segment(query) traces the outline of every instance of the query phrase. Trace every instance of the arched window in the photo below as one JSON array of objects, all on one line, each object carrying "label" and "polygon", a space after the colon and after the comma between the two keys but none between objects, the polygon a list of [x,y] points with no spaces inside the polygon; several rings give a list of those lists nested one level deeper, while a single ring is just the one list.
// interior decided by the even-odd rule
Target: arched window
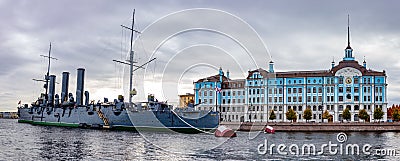
[{"label": "arched window", "polygon": [[354,110],[359,110],[359,105],[354,105]]},{"label": "arched window", "polygon": [[347,105],[346,108],[348,108],[351,112],[352,108],[351,110],[351,105]]}]

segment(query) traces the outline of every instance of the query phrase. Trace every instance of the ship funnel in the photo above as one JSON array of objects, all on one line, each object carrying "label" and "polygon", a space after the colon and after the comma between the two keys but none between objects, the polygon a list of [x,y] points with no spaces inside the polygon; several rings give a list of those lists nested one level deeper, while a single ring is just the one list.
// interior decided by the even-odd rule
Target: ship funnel
[{"label": "ship funnel", "polygon": [[84,84],[84,75],[85,69],[81,68],[77,69],[77,82],[76,99],[76,105],[81,105],[83,104],[83,100]]},{"label": "ship funnel", "polygon": [[87,91],[84,92],[85,98],[85,105],[88,106],[89,104],[89,92]]},{"label": "ship funnel", "polygon": [[54,104],[54,100],[55,88],[55,82],[56,76],[54,75],[50,75],[49,78],[50,81],[49,86],[48,101],[49,104],[52,105]]},{"label": "ship funnel", "polygon": [[61,99],[61,103],[62,103],[67,100],[68,100],[68,94],[69,78],[69,72],[63,72],[62,75],[62,86]]}]

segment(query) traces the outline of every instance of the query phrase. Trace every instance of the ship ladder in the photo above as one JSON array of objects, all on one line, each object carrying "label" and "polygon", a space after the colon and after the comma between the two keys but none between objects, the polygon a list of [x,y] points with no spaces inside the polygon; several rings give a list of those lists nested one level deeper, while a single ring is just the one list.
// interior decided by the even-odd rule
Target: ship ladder
[{"label": "ship ladder", "polygon": [[97,112],[99,117],[103,120],[104,124],[103,128],[109,128],[109,121],[108,120],[104,115],[101,110],[98,110]]}]

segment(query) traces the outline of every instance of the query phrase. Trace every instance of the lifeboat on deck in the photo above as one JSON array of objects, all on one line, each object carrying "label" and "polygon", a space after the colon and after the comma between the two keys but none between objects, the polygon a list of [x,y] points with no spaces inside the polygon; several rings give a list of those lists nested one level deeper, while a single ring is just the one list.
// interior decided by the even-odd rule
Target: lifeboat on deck
[{"label": "lifeboat on deck", "polygon": [[267,125],[264,131],[264,133],[268,133],[273,134],[275,133],[275,129],[272,127],[268,125]]},{"label": "lifeboat on deck", "polygon": [[235,137],[237,136],[235,132],[236,131],[231,130],[233,129],[228,128],[225,126],[220,126],[216,129],[215,133],[215,136],[218,137]]}]

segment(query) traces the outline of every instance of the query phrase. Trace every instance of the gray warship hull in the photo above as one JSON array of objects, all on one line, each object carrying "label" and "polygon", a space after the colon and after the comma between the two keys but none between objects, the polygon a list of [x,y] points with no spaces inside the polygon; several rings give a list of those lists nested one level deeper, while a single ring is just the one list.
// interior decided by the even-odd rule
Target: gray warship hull
[{"label": "gray warship hull", "polygon": [[[219,124],[219,116],[218,112],[210,111],[198,111],[186,109],[173,110],[162,103],[157,102],[145,103],[137,103],[137,106],[132,108],[128,108],[127,112],[130,119],[132,123],[138,131],[174,131],[184,133],[200,133],[215,130]],[[141,105],[146,104],[145,107]]]},{"label": "gray warship hull", "polygon": [[[59,103],[59,99],[57,94],[55,94],[55,76],[53,75],[49,76],[49,86],[45,85],[46,93],[41,95],[36,102],[33,102],[30,107],[28,104],[18,107],[18,112],[19,118],[18,122],[23,123],[29,123],[37,125],[60,126],[72,127],[95,128],[123,129],[134,130],[133,126],[125,108],[125,104],[123,101],[123,97],[121,96],[113,102],[109,102],[106,98],[103,103],[94,103],[94,100],[89,104],[89,92],[83,90],[84,80],[84,69],[80,68],[78,70],[76,96],[77,98],[75,102],[70,92],[68,97],[68,89],[69,73],[63,71],[61,99],[61,103]],[[85,94],[86,99],[83,103],[83,93]],[[49,92],[47,95],[47,87],[49,87]]]},{"label": "gray warship hull", "polygon": [[135,130],[127,114],[127,110],[117,111],[113,110],[112,107],[103,106],[95,111],[89,110],[85,107],[67,108],[55,108],[50,111],[47,111],[40,108],[19,108],[18,110],[19,118],[18,122],[23,123],[30,123],[35,125],[56,126],[74,127],[91,128],[107,128],[114,129],[131,130]]}]

